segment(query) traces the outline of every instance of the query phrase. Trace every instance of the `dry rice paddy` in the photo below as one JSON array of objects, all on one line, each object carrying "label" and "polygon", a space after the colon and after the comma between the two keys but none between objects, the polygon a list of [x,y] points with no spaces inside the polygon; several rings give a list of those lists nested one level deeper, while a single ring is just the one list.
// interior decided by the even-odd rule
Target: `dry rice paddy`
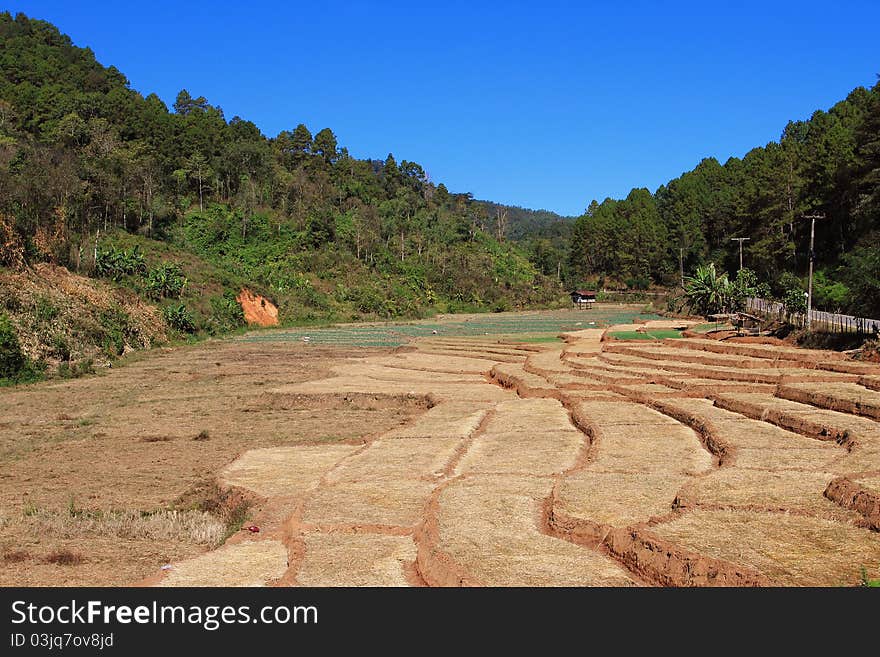
[{"label": "dry rice paddy", "polygon": [[[101,418],[101,431],[81,431],[57,444],[63,454],[101,446],[107,435],[126,435],[126,445],[149,460],[136,466],[110,449],[95,472],[129,467],[137,491],[108,491],[96,484],[86,486],[107,509],[123,498],[155,507],[184,493],[194,482],[178,473],[174,490],[156,486],[161,468],[174,468],[176,449],[205,450],[204,465],[220,490],[232,491],[253,505],[246,523],[259,526],[259,532],[237,531],[221,548],[205,550],[217,541],[168,552],[170,565],[128,579],[163,585],[445,586],[858,585],[863,571],[876,577],[880,563],[880,427],[878,421],[880,367],[847,361],[841,356],[777,345],[699,339],[603,341],[603,329],[586,329],[580,312],[578,326],[563,333],[563,341],[530,341],[473,331],[470,337],[426,334],[397,349],[351,351],[304,376],[291,376],[271,363],[282,347],[298,354],[313,347],[271,342],[269,333],[235,353],[262,364],[264,376],[238,372],[247,386],[226,391],[225,411],[208,403],[224,390],[209,383],[221,368],[200,355],[199,367],[177,369],[173,387],[134,386],[130,415]],[[236,435],[247,435],[250,426],[262,439],[254,444],[241,441],[221,446],[191,440],[208,420],[194,421],[174,406],[164,422],[161,410],[185,391],[189,405],[234,415]],[[3,445],[23,463],[15,481],[47,473],[32,462],[26,437]],[[194,530],[140,529],[130,539],[193,543]],[[4,401],[7,413],[51,397],[50,385]],[[43,430],[68,421],[31,413],[27,428]],[[67,410],[70,418],[99,417],[95,401]],[[341,432],[339,409],[350,409],[352,426]],[[87,530],[106,540],[119,530],[89,526]],[[0,518],[0,528],[25,524],[8,514]],[[120,390],[105,385],[108,409]],[[51,491],[34,490],[34,500],[52,498]],[[27,516],[32,525],[55,514]],[[217,423],[209,427],[212,436],[226,435]],[[7,554],[17,546],[4,535]],[[142,372],[158,366],[147,359]]]}]

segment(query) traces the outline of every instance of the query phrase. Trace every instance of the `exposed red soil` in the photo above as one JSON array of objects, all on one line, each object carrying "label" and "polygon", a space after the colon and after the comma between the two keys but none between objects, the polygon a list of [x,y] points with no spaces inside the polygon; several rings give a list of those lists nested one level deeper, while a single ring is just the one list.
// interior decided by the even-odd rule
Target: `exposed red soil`
[{"label": "exposed red soil", "polygon": [[844,398],[818,390],[813,387],[807,388],[800,388],[780,385],[776,393],[778,397],[839,412],[867,417],[876,420],[880,420],[880,405],[858,399],[852,399]]},{"label": "exposed red soil", "polygon": [[236,298],[242,308],[245,319],[249,324],[266,327],[278,325],[279,321],[278,316],[278,309],[271,301],[260,295],[256,294],[244,287]]},{"label": "exposed red soil", "polygon": [[870,528],[880,531],[880,494],[864,487],[846,477],[838,477],[829,483],[824,493],[825,497],[845,508],[854,510],[861,514]]},{"label": "exposed red soil", "polygon": [[549,533],[558,537],[589,548],[601,548],[625,566],[628,570],[657,585],[686,587],[701,586],[771,586],[772,581],[757,571],[721,560],[704,556],[698,553],[683,549],[653,535],[644,528],[616,528],[600,525],[587,520],[571,518],[555,509],[552,501],[546,506],[545,521]]}]

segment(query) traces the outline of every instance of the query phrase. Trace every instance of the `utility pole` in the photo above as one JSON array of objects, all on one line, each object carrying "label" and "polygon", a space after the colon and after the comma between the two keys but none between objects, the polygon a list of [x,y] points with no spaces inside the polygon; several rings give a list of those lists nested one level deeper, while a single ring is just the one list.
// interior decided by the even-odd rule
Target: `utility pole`
[{"label": "utility pole", "polygon": [[742,270],[743,268],[743,242],[751,240],[749,238],[745,238],[739,237],[741,238],[731,238],[731,241],[739,241],[739,256],[740,264],[739,269]]},{"label": "utility pole", "polygon": [[809,274],[807,300],[807,311],[805,321],[805,326],[808,332],[811,326],[812,294],[813,274],[814,252],[815,223],[817,219],[821,220],[827,218],[823,212],[811,215],[805,215],[800,218],[805,219],[811,219],[810,245],[809,250]]},{"label": "utility pole", "polygon": [[683,248],[680,248],[680,272],[681,286],[683,290],[685,285],[684,283],[684,279],[683,258]]}]

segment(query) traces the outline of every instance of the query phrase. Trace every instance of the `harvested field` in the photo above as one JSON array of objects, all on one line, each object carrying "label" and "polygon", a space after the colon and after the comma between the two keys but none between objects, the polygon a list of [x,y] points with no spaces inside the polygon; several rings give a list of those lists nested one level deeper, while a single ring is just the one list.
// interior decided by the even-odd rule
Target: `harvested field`
[{"label": "harvested field", "polygon": [[555,396],[556,386],[545,378],[525,370],[522,364],[498,364],[491,369],[491,377],[504,387],[513,389],[522,397],[546,397]]},{"label": "harvested field", "polygon": [[832,474],[795,471],[772,472],[740,467],[723,468],[706,477],[695,479],[685,487],[680,496],[681,506],[686,508],[690,506],[748,509],[783,510],[844,521],[857,519],[855,515],[842,513],[839,507],[823,496],[824,489],[833,478]]},{"label": "harvested field", "polygon": [[474,440],[457,469],[458,473],[519,473],[541,475],[549,475],[560,472],[573,465],[583,446],[585,436],[571,424],[567,412],[559,401],[549,399],[519,399],[500,404],[481,432]]},{"label": "harvested field", "polygon": [[[0,584],[308,585],[315,586],[496,585],[501,586],[858,584],[860,571],[880,565],[880,424],[873,419],[875,366],[777,344],[691,339],[634,342],[603,340],[604,328],[582,328],[592,322],[619,325],[618,337],[643,333],[617,313],[557,311],[291,331],[261,331],[241,339],[157,352],[102,376],[0,392],[0,457],[7,465],[0,483],[0,549],[7,563]],[[646,321],[644,331],[674,331],[679,323]]]},{"label": "harvested field", "polygon": [[564,478],[560,484],[553,507],[554,511],[574,520],[580,520],[603,526],[622,527],[647,522],[652,518],[666,515],[672,510],[679,490],[689,478],[676,473],[654,473],[636,472],[632,473],[616,471],[604,472],[592,466],[584,470]]},{"label": "harvested field", "polygon": [[303,524],[318,526],[374,526],[412,528],[421,520],[423,509],[434,487],[434,483],[409,479],[358,482],[342,482],[321,487],[305,504]]},{"label": "harvested field", "polygon": [[330,445],[326,446],[305,446],[297,448],[267,448],[248,451],[222,471],[219,476],[220,482],[229,487],[234,486],[252,491],[264,497],[301,496],[316,486],[325,475],[342,459],[356,451],[357,447]]},{"label": "harvested field", "polygon": [[430,480],[440,477],[455,455],[464,437],[458,436],[430,435],[424,438],[384,438],[376,440],[364,450],[342,461],[326,478],[327,483],[380,481],[406,478]]},{"label": "harvested field", "polygon": [[173,565],[159,582],[159,586],[221,586],[244,587],[266,586],[272,584],[282,577],[288,567],[287,550],[281,542],[270,540],[246,541],[228,545],[195,558]]},{"label": "harvested field", "polygon": [[864,416],[876,420],[880,419],[880,392],[871,390],[855,383],[831,383],[820,385],[799,383],[780,386],[776,393],[779,397],[845,413]]},{"label": "harvested field", "polygon": [[678,348],[709,351],[715,353],[726,354],[773,360],[790,360],[813,365],[830,361],[845,361],[845,354],[826,350],[814,350],[763,344],[720,341],[708,339],[681,339],[664,341],[665,345]]},{"label": "harvested field", "polygon": [[297,571],[296,578],[301,586],[396,586],[406,586],[410,584],[407,574],[414,566],[416,558],[416,547],[411,537],[370,534],[345,534],[341,533],[313,534],[305,536],[305,556]]},{"label": "harvested field", "polygon": [[667,523],[652,527],[651,533],[703,554],[753,568],[769,578],[775,585],[794,586],[853,586],[859,583],[861,567],[880,563],[880,543],[876,533],[847,524],[818,518],[782,513],[763,513],[721,510],[695,510]]},{"label": "harvested field", "polygon": [[626,571],[612,560],[596,552],[547,536],[539,530],[542,501],[550,494],[552,480],[519,475],[491,475],[482,477],[458,479],[442,490],[428,519],[429,527],[424,529],[420,538],[419,567],[428,584],[441,585],[464,583],[492,586],[624,586],[635,584]]}]

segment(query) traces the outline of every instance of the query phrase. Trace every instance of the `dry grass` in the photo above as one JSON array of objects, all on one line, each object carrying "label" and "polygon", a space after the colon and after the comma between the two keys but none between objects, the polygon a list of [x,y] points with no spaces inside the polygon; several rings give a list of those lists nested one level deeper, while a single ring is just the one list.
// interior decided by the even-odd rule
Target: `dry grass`
[{"label": "dry grass", "polygon": [[855,479],[856,483],[865,488],[875,492],[880,493],[880,475],[876,475],[874,476],[870,476],[862,477]]},{"label": "dry grass", "polygon": [[413,527],[421,519],[424,506],[434,487],[433,483],[411,479],[358,482],[345,482],[321,487],[307,502],[303,519],[304,523],[318,525],[375,525],[399,527]]},{"label": "dry grass", "polygon": [[250,490],[264,497],[299,497],[312,490],[329,471],[343,459],[356,451],[357,447],[345,445],[326,445],[254,449],[246,452],[221,472],[220,479],[225,486],[236,486]]},{"label": "dry grass", "polygon": [[560,472],[573,465],[581,451],[585,438],[571,423],[567,412],[560,402],[553,399],[518,399],[497,405],[495,414],[475,440],[457,468],[458,473],[489,472],[515,472],[547,475]]},{"label": "dry grass", "polygon": [[439,495],[439,541],[436,547],[480,581],[491,586],[626,586],[634,583],[627,573],[612,560],[598,553],[545,535],[538,530],[542,501],[550,494],[552,480],[522,476],[487,476],[477,479],[467,478],[454,481]]},{"label": "dry grass", "polygon": [[619,387],[624,390],[646,398],[680,397],[682,394],[681,390],[657,383],[644,383],[640,384],[632,384]]},{"label": "dry grass", "polygon": [[556,387],[545,378],[525,370],[523,364],[497,364],[492,369],[492,377],[504,386],[516,389],[521,396],[538,395],[545,393],[555,391]]},{"label": "dry grass", "polygon": [[22,524],[32,525],[32,531],[51,539],[59,538],[68,539],[101,536],[115,537],[123,539],[146,539],[161,542],[186,542],[213,548],[220,544],[225,537],[226,525],[210,513],[191,510],[186,511],[166,510],[146,514],[136,511],[79,512],[75,513],[41,510],[30,513],[21,520]]},{"label": "dry grass", "polygon": [[[4,474],[0,488],[0,508],[17,510],[0,518],[0,551],[34,554],[25,567],[0,571],[0,585],[120,585],[141,579],[166,563],[197,554],[213,539],[200,538],[195,530],[159,529],[154,518],[153,535],[167,538],[118,537],[106,523],[90,532],[74,531],[46,546],[37,522],[21,522],[20,508],[42,509],[59,521],[72,498],[87,512],[111,509],[139,512],[167,508],[198,482],[211,477],[247,449],[310,443],[362,442],[364,438],[404,425],[426,409],[422,397],[364,395],[347,402],[344,395],[289,396],[269,394],[271,388],[325,376],[332,367],[352,356],[364,357],[388,352],[307,345],[210,341],[196,346],[151,352],[102,376],[3,390],[0,398],[0,469]],[[48,549],[67,549],[86,555],[88,561],[75,568],[61,568],[42,560]],[[123,533],[142,535],[144,522],[132,521]],[[170,440],[145,442],[155,436]],[[210,440],[193,439],[201,434]]]},{"label": "dry grass", "polygon": [[724,342],[708,339],[697,339],[689,338],[683,339],[666,341],[665,344],[672,347],[703,350],[721,354],[737,355],[772,360],[780,359],[797,361],[811,364],[827,362],[829,360],[845,360],[845,355],[827,350],[812,350],[778,345],[752,344]]},{"label": "dry grass", "polygon": [[707,476],[694,480],[687,485],[682,493],[682,500],[685,505],[701,504],[728,507],[752,507],[756,508],[796,510],[843,521],[856,518],[855,514],[843,511],[835,504],[823,496],[824,491],[830,481],[834,478],[834,474],[817,472],[770,472],[738,467],[723,468]]},{"label": "dry grass", "polygon": [[542,371],[551,372],[566,372],[570,369],[561,358],[562,354],[562,349],[551,349],[529,355],[527,361],[528,365]]},{"label": "dry grass", "polygon": [[753,369],[766,369],[770,367],[797,367],[797,361],[769,361],[765,359],[685,349],[678,349],[664,345],[657,345],[649,344],[641,345],[608,343],[604,348],[605,353],[624,354],[644,359],[651,359],[662,361],[689,363],[696,363],[704,365]]},{"label": "dry grass", "polygon": [[74,566],[82,564],[86,561],[85,557],[79,553],[64,549],[60,549],[58,550],[54,550],[45,556],[42,560],[46,563],[62,566]]},{"label": "dry grass", "polygon": [[500,353],[496,351],[478,350],[463,348],[457,348],[438,346],[435,347],[427,344],[421,344],[419,347],[419,353],[433,356],[437,361],[441,362],[448,357],[467,358],[475,359],[480,362],[489,361],[494,363],[503,362],[520,363],[525,361],[526,356],[526,352],[506,353]]},{"label": "dry grass", "polygon": [[442,431],[432,437],[414,438],[378,439],[365,450],[346,459],[327,476],[328,483],[366,481],[378,481],[404,479],[434,479],[441,476],[446,466],[452,459],[463,438],[458,436],[446,436]]},{"label": "dry grass", "polygon": [[416,560],[416,548],[411,536],[392,536],[369,534],[331,533],[327,534],[311,533],[304,537],[305,555],[297,571],[297,582],[304,586],[326,586],[341,587],[364,586],[408,586],[406,571]]},{"label": "dry grass", "polygon": [[518,343],[514,340],[493,340],[468,337],[454,338],[425,337],[414,342],[417,347],[424,345],[458,348],[463,348],[471,350],[485,350],[499,353],[521,355],[526,355],[552,348],[545,345]]},{"label": "dry grass", "polygon": [[485,379],[482,374],[474,373],[452,373],[433,371],[413,370],[376,364],[372,362],[353,362],[344,366],[334,367],[333,371],[338,375],[356,378],[362,377],[373,380],[380,385],[386,382],[398,383],[403,382],[423,383],[427,381],[450,384],[481,384]]},{"label": "dry grass", "polygon": [[247,587],[264,586],[272,583],[283,576],[288,566],[287,550],[281,542],[272,540],[246,541],[227,545],[189,560],[175,563],[158,585],[163,586],[174,587],[181,586],[220,586]]},{"label": "dry grass", "polygon": [[694,475],[706,472],[713,466],[713,456],[703,448],[696,433],[686,426],[671,424],[660,424],[641,426],[633,424],[607,425],[599,424],[599,440],[593,448],[589,470],[612,472],[678,475]]},{"label": "dry grass", "polygon": [[685,373],[698,378],[718,379],[729,381],[764,383],[777,383],[787,380],[827,382],[855,381],[858,377],[853,374],[842,374],[829,371],[791,367],[773,367],[769,361],[766,368],[741,368],[736,366],[706,365],[695,362],[685,362],[675,359],[672,353],[669,359],[657,359],[645,358],[624,353],[615,353],[608,351],[601,354],[600,358],[607,363],[615,365],[646,369],[655,371],[660,370],[669,373]]},{"label": "dry grass", "polygon": [[431,373],[425,373],[421,379],[406,381],[378,381],[365,376],[354,377],[340,376],[309,382],[283,386],[273,389],[274,392],[285,394],[310,394],[331,393],[335,394],[348,392],[359,393],[373,393],[380,392],[385,394],[406,395],[431,395],[437,400],[470,401],[475,400],[490,401],[501,401],[511,394],[495,386],[487,386],[482,383],[435,383],[431,377]]},{"label": "dry grass", "polygon": [[780,585],[812,586],[858,585],[861,566],[880,563],[880,538],[876,532],[829,520],[779,513],[695,510],[667,523],[653,527],[651,532],[685,547],[712,557],[755,568]]},{"label": "dry grass", "polygon": [[681,425],[678,421],[670,417],[641,404],[628,401],[619,402],[593,401],[586,400],[578,404],[578,410],[591,420],[603,427],[614,425]]},{"label": "dry grass", "polygon": [[845,413],[824,409],[820,409],[810,405],[781,398],[765,393],[725,393],[715,396],[719,405],[755,418],[769,420],[776,424],[782,423],[790,428],[823,431],[829,435],[841,435],[846,434],[860,439],[869,440],[880,438],[880,424],[868,418],[855,416]]},{"label": "dry grass", "polygon": [[880,392],[868,389],[856,383],[826,383],[821,385],[797,383],[780,386],[777,395],[783,398],[846,413],[865,416],[876,420],[880,418]]},{"label": "dry grass", "polygon": [[8,551],[4,551],[0,559],[5,564],[11,564],[24,562],[32,558],[32,555],[27,550],[10,550]]},{"label": "dry grass", "polygon": [[383,437],[392,438],[416,438],[442,436],[465,438],[471,435],[478,427],[488,411],[487,404],[481,402],[463,401],[443,402],[438,404],[406,426],[385,433]]},{"label": "dry grass", "polygon": [[589,467],[566,477],[560,484],[554,509],[571,518],[587,520],[597,524],[621,527],[647,521],[653,517],[660,516],[671,511],[678,491],[688,478],[678,473],[647,473],[603,472]]},{"label": "dry grass", "polygon": [[496,361],[491,360],[481,360],[476,358],[449,356],[438,358],[434,355],[417,352],[403,352],[384,358],[375,359],[374,362],[388,367],[435,372],[462,374],[487,374]]}]

